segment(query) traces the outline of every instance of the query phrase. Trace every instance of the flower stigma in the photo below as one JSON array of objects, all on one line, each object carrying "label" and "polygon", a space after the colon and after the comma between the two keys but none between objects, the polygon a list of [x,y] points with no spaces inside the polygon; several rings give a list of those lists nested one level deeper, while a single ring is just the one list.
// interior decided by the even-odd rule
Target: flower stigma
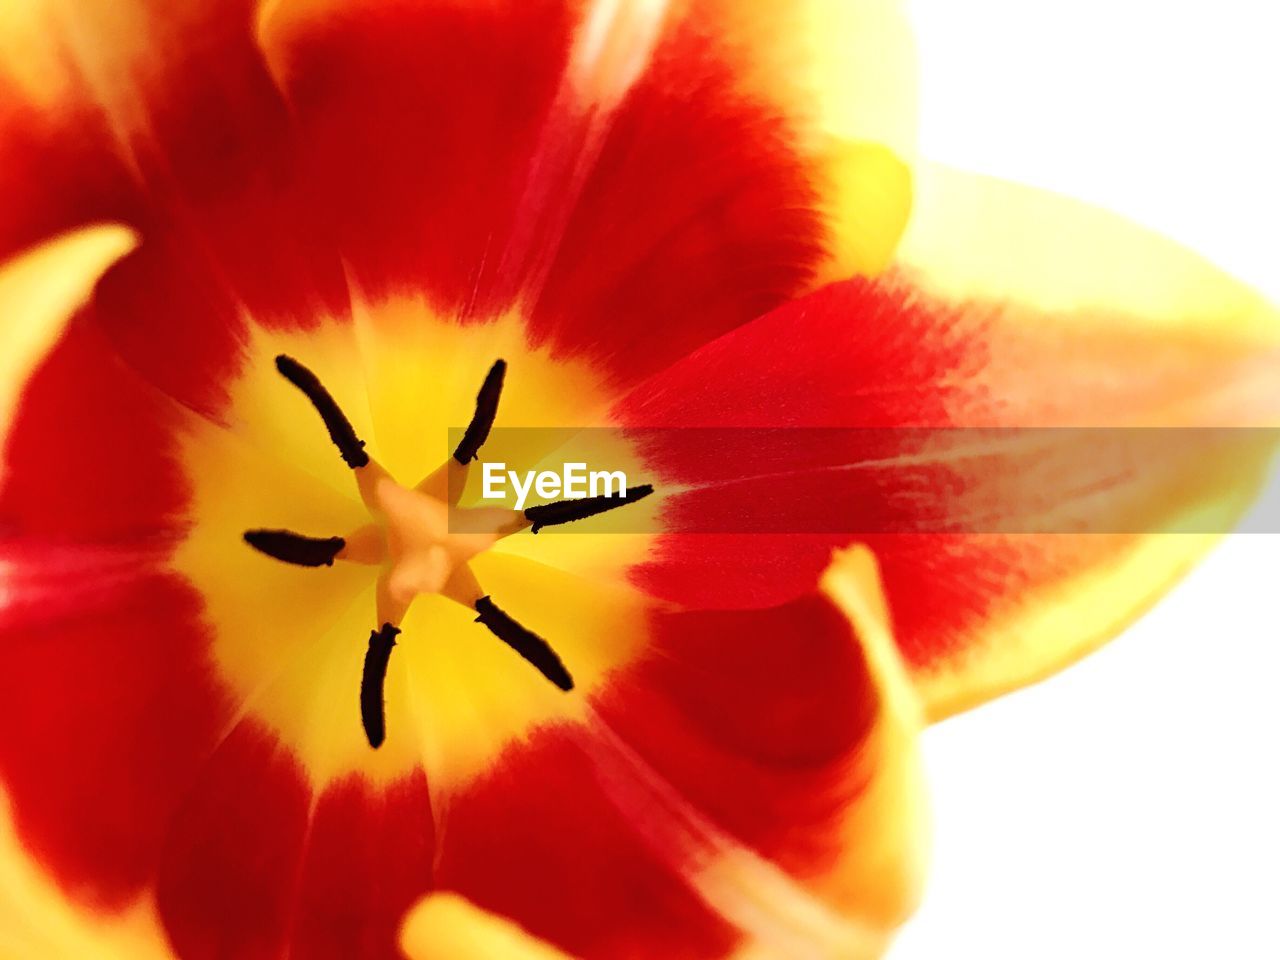
[{"label": "flower stigma", "polygon": [[276,369],[312,403],[345,464],[351,469],[362,501],[372,521],[342,536],[318,537],[283,529],[250,529],[242,537],[251,548],[285,563],[306,567],[331,567],[335,561],[381,566],[376,587],[376,628],[371,631],[363,665],[359,701],[362,725],[370,747],[377,749],[386,740],[385,678],[402,622],[415,597],[437,593],[474,611],[476,620],[564,693],[574,689],[574,678],[550,643],[498,606],[482,587],[469,562],[503,538],[529,528],[536,534],[543,527],[573,522],[643,499],[654,491],[650,484],[627,488],[618,494],[576,498],[521,508],[490,507],[466,508],[457,505],[470,463],[476,460],[495,422],[507,365],[501,358],[492,365],[478,393],[473,417],[449,460],[413,487],[403,486],[369,454],[348,418],[316,375],[296,359],[282,353],[275,358]]}]

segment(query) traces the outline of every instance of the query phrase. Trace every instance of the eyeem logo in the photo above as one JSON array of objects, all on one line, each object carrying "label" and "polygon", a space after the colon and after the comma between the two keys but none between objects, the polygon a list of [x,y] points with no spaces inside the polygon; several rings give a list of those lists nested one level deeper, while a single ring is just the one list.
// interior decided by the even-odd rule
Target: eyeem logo
[{"label": "eyeem logo", "polygon": [[566,462],[561,473],[550,470],[521,472],[506,469],[506,462],[485,462],[483,468],[482,500],[506,500],[506,487],[509,482],[515,496],[514,509],[523,510],[531,491],[542,499],[562,498],[569,499],[580,499],[588,497],[624,497],[627,492],[627,477],[623,471],[588,471],[585,462]]}]

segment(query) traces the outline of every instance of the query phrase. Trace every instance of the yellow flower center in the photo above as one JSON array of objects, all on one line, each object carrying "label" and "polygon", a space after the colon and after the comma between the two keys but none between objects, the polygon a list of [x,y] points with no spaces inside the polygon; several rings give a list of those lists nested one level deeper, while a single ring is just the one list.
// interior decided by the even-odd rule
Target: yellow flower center
[{"label": "yellow flower center", "polygon": [[[612,671],[643,649],[648,599],[627,585],[625,572],[649,553],[649,536],[605,532],[618,526],[609,513],[584,521],[572,536],[530,535],[531,512],[476,504],[478,482],[454,429],[479,417],[476,388],[492,376],[495,357],[507,361],[498,427],[598,426],[608,399],[592,367],[528,343],[518,315],[463,326],[410,299],[358,310],[355,322],[325,322],[306,332],[254,333],[229,394],[224,426],[198,420],[183,439],[182,456],[192,493],[191,526],[174,564],[204,595],[212,663],[236,709],[232,722],[258,723],[297,756],[317,786],[354,772],[384,783],[424,767],[435,790],[456,786],[483,771],[503,750],[541,724],[576,721],[584,715],[584,699]],[[355,446],[335,452],[314,399],[282,378],[281,355],[309,372],[349,422]],[[502,430],[481,455],[531,467],[549,456],[545,431]],[[644,476],[644,464],[619,440],[611,450],[591,452],[631,476]],[[375,703],[385,728],[385,744],[370,717]],[[648,500],[626,509],[652,512]]]}]

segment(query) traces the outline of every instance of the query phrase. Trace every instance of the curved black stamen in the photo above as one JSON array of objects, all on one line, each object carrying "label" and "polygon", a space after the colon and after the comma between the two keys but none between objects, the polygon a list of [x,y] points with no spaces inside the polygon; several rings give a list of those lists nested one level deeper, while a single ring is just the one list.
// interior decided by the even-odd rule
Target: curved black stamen
[{"label": "curved black stamen", "polygon": [[283,562],[306,567],[332,566],[335,558],[345,545],[345,541],[342,537],[319,538],[309,537],[286,530],[264,530],[247,530],[243,535],[244,540],[254,549]]},{"label": "curved black stamen", "polygon": [[396,644],[395,637],[402,631],[388,623],[384,623],[379,629],[371,632],[364,660],[360,694],[360,704],[362,724],[370,746],[376,750],[385,741],[385,710],[384,687],[391,652]]},{"label": "curved black stamen", "polygon": [[488,372],[477,396],[476,407],[473,417],[455,451],[453,457],[460,464],[464,466],[477,458],[479,450],[488,437],[495,420],[505,375],[506,365],[504,360],[498,359],[492,366]]},{"label": "curved black stamen", "polygon": [[475,608],[478,614],[476,621],[482,624],[531,664],[558,688],[566,692],[572,690],[574,685],[573,679],[558,656],[546,641],[520,624],[495,605],[487,595],[476,601]]},{"label": "curved black stamen", "polygon": [[526,519],[533,521],[532,533],[537,534],[542,527],[567,523],[587,518],[645,498],[653,492],[653,485],[645,484],[629,488],[620,496],[600,496],[563,500],[527,508],[523,512]]},{"label": "curved black stamen", "polygon": [[370,458],[364,450],[364,442],[359,440],[352,426],[337,404],[313,372],[291,357],[282,354],[277,356],[275,362],[278,371],[290,382],[305,394],[320,415],[332,440],[338,448],[343,460],[353,469],[367,466]]}]

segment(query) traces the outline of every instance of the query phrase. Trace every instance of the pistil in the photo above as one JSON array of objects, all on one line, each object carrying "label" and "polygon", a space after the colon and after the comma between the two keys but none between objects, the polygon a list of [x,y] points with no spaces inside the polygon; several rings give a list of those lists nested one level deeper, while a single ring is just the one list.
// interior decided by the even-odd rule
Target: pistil
[{"label": "pistil", "polygon": [[563,692],[574,689],[573,676],[549,643],[496,605],[477,582],[468,561],[504,537],[530,526],[535,533],[545,526],[574,522],[638,500],[654,492],[650,484],[629,488],[622,496],[573,499],[531,507],[523,511],[492,509],[463,509],[456,506],[445,481],[476,459],[495,422],[507,364],[499,359],[491,366],[477,395],[475,412],[449,462],[413,488],[403,487],[370,456],[340,407],[312,371],[292,358],[281,354],[276,359],[277,370],[306,396],[319,415],[344,461],[353,471],[360,495],[375,521],[343,537],[317,538],[281,529],[256,529],[245,532],[244,540],[256,550],[286,563],[309,567],[331,566],[335,560],[379,564],[377,612],[382,625],[370,634],[360,685],[360,716],[370,746],[377,749],[385,740],[385,679],[401,622],[415,596],[436,592],[474,610],[478,621]]}]

